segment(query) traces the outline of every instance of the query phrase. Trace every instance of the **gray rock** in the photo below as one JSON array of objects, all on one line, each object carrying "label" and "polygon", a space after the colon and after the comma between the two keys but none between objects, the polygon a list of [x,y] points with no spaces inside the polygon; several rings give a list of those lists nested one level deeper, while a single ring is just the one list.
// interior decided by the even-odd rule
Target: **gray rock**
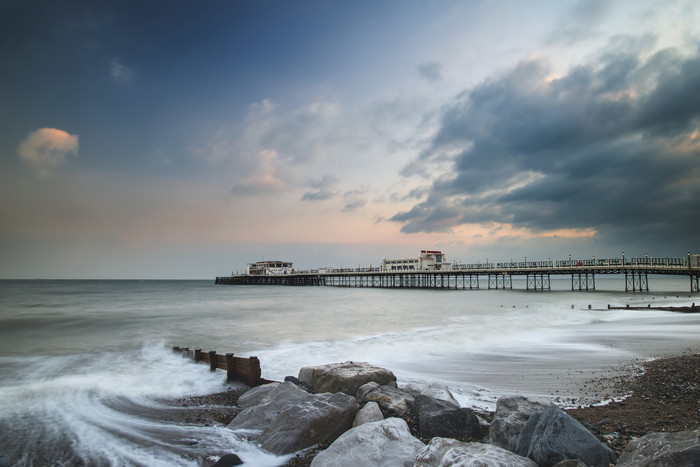
[{"label": "gray rock", "polygon": [[516,454],[525,455],[543,467],[551,467],[562,460],[577,459],[583,462],[588,466],[607,467],[617,461],[617,457],[611,449],[600,442],[591,432],[561,409],[554,407],[549,407],[543,413],[533,415],[522,432],[517,445]]},{"label": "gray rock", "polygon": [[534,467],[538,467],[536,463],[529,459],[517,455],[497,446],[479,443],[465,443],[453,439],[441,438],[433,438],[429,444],[417,455],[414,467]]},{"label": "gray rock", "polygon": [[401,416],[410,412],[415,399],[411,395],[391,386],[383,385],[366,394],[361,401],[363,403],[372,401],[378,403],[381,409],[393,416]]},{"label": "gray rock", "polygon": [[362,401],[367,394],[371,392],[380,387],[379,383],[374,382],[370,382],[361,386],[356,392],[355,396],[358,401]]},{"label": "gray rock", "polygon": [[541,402],[525,398],[521,396],[506,396],[498,399],[495,413],[489,429],[489,442],[495,445],[511,451],[515,450],[521,431],[525,424],[534,413],[542,412],[549,406]]},{"label": "gray rock", "polygon": [[366,423],[350,430],[343,434],[324,451],[318,454],[311,463],[311,467],[355,467],[359,466],[368,467],[409,467],[413,466],[417,454],[425,445],[410,434],[409,428],[404,420],[396,418],[389,418],[381,421]]},{"label": "gray rock", "polygon": [[588,467],[585,463],[577,459],[568,459],[559,462],[552,467]]},{"label": "gray rock", "polygon": [[241,394],[238,401],[238,405],[242,408],[246,408],[251,406],[260,405],[262,400],[269,396],[271,393],[277,389],[280,383],[270,383],[268,384],[262,385],[251,389]]},{"label": "gray rock", "polygon": [[415,397],[419,395],[429,396],[434,399],[445,401],[459,407],[459,404],[450,391],[447,386],[437,383],[430,383],[426,384],[422,383],[410,383],[399,388]]},{"label": "gray rock", "polygon": [[424,438],[441,437],[454,438],[466,435],[473,436],[478,436],[480,427],[480,423],[474,411],[468,408],[462,408],[455,406],[451,403],[422,395],[418,395],[415,399],[412,409],[412,413],[418,418],[420,436]]},{"label": "gray rock", "polygon": [[356,394],[358,388],[364,384],[373,381],[381,385],[395,384],[396,378],[392,372],[386,369],[373,366],[365,362],[344,362],[312,367],[305,367],[300,370],[298,379],[301,383],[310,387],[314,393],[332,392],[338,392],[347,391],[348,394]]},{"label": "gray rock", "polygon": [[624,467],[640,467],[663,466],[688,467],[700,465],[700,429],[696,430],[673,433],[651,433],[629,442],[619,459],[617,466]]},{"label": "gray rock", "polygon": [[332,442],[343,433],[351,428],[358,408],[355,398],[342,393],[325,393],[310,395],[309,399],[297,403],[280,412],[260,435],[257,440],[262,448],[275,454],[288,454],[324,442]]},{"label": "gray rock", "polygon": [[375,402],[369,402],[357,412],[355,419],[353,423],[353,427],[361,425],[366,423],[378,421],[385,419],[377,403]]},{"label": "gray rock", "polygon": [[232,467],[242,465],[243,461],[235,454],[227,454],[223,456],[214,464],[210,467]]},{"label": "gray rock", "polygon": [[232,421],[228,426],[232,429],[259,430],[264,430],[280,412],[297,404],[311,399],[312,395],[300,389],[290,381],[282,383],[273,383],[257,387],[246,392],[239,399],[239,405],[243,409]]}]

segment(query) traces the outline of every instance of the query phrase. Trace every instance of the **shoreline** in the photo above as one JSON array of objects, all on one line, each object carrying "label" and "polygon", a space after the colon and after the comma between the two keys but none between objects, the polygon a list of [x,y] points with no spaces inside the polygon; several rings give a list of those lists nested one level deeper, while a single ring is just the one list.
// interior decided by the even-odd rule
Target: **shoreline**
[{"label": "shoreline", "polygon": [[[619,455],[631,439],[653,432],[674,432],[700,429],[700,374],[700,353],[693,349],[687,349],[672,356],[664,356],[640,363],[628,363],[587,381],[579,388],[579,392],[600,395],[601,404],[587,405],[566,405],[566,394],[561,401],[553,401],[592,432],[599,439]],[[237,404],[238,397],[246,390],[232,389],[223,392],[201,396],[193,396],[179,399],[175,404],[188,409],[189,423],[210,424],[228,424],[237,414],[232,408]],[[308,466],[315,455],[326,447],[322,446],[305,450],[290,459],[288,466]],[[478,414],[487,421],[491,420],[494,411],[475,409]]]}]

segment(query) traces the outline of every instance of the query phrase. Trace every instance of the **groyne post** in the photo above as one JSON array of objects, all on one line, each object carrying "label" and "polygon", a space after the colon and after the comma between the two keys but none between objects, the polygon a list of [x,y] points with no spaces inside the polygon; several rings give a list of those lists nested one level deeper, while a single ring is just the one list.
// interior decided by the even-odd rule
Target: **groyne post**
[{"label": "groyne post", "polygon": [[234,379],[236,375],[236,372],[234,362],[234,354],[232,353],[226,353],[225,355],[226,359],[227,373],[227,381],[230,381]]},{"label": "groyne post", "polygon": [[217,358],[216,351],[210,351],[208,352],[209,356],[210,369],[213,373],[217,368]]}]

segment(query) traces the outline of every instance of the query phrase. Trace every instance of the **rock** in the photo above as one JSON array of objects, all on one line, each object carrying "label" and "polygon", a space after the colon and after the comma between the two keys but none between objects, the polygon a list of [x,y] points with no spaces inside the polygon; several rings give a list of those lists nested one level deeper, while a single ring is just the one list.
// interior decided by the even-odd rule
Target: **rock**
[{"label": "rock", "polygon": [[412,413],[418,418],[420,436],[424,438],[443,437],[454,438],[466,435],[474,437],[478,436],[480,427],[480,423],[474,411],[468,408],[461,408],[445,401],[422,395],[418,395],[415,399],[412,409]]},{"label": "rock", "polygon": [[309,399],[297,403],[280,412],[260,435],[257,440],[262,448],[272,453],[281,455],[291,453],[319,443],[332,442],[339,436],[351,428],[357,412],[358,406],[354,397],[341,393],[324,393],[322,394],[309,394]]},{"label": "rock", "polygon": [[417,455],[414,467],[539,467],[531,460],[517,455],[497,446],[479,443],[465,443],[453,439],[441,438],[433,438],[429,444]]},{"label": "rock", "polygon": [[495,445],[511,451],[515,450],[520,434],[522,429],[529,419],[534,413],[542,412],[549,406],[543,403],[525,398],[521,396],[506,396],[498,399],[495,413],[489,429],[489,442]]},{"label": "rock", "polygon": [[437,383],[431,383],[427,384],[421,383],[410,383],[400,388],[400,389],[414,396],[423,395],[431,397],[434,399],[440,400],[451,403],[459,408],[459,404],[450,391],[447,386]]},{"label": "rock", "polygon": [[583,462],[577,459],[568,459],[559,462],[552,467],[587,467],[587,465]]},{"label": "rock", "polygon": [[210,467],[231,467],[241,465],[244,463],[236,454],[227,454],[223,456],[214,464]]},{"label": "rock", "polygon": [[365,362],[345,362],[312,367],[305,367],[300,370],[298,379],[301,383],[310,387],[314,393],[332,392],[330,393],[346,391],[350,394],[356,394],[358,388],[364,384],[373,381],[380,385],[395,384],[396,378],[392,372],[386,369],[373,366]]},{"label": "rock", "polygon": [[280,383],[270,383],[256,387],[249,390],[240,395],[238,400],[238,404],[241,408],[245,408],[256,405],[260,405],[261,401],[267,397],[280,386]]},{"label": "rock", "polygon": [[554,407],[549,407],[543,413],[533,415],[522,431],[516,449],[516,454],[526,456],[536,462],[541,467],[550,467],[563,460],[572,459],[577,459],[583,462],[588,466],[607,467],[617,461],[616,455],[610,448],[602,444],[591,432],[561,409]]},{"label": "rock", "polygon": [[342,435],[325,450],[318,454],[311,463],[311,467],[353,467],[360,466],[367,467],[402,466],[409,467],[413,466],[417,454],[425,445],[410,434],[408,426],[404,420],[397,418],[389,418],[381,421],[367,423],[351,429]]},{"label": "rock", "polygon": [[262,431],[284,410],[297,404],[311,399],[312,395],[300,389],[290,381],[282,383],[273,383],[257,387],[246,392],[239,399],[239,404],[243,410],[236,416],[228,426],[233,429],[257,430]]},{"label": "rock", "polygon": [[362,401],[367,394],[380,387],[379,383],[374,382],[370,382],[363,385],[359,388],[355,394],[355,396],[358,401]]},{"label": "rock", "polygon": [[680,466],[700,466],[700,429],[696,430],[673,433],[651,433],[639,438],[630,441],[620,457],[617,466],[623,467]]},{"label": "rock", "polygon": [[391,386],[383,385],[366,394],[361,401],[363,403],[372,401],[377,402],[380,408],[384,410],[391,415],[400,416],[410,412],[415,399],[411,395]]},{"label": "rock", "polygon": [[365,423],[373,422],[383,420],[384,417],[377,403],[375,402],[369,402],[357,412],[355,419],[353,423],[353,427],[361,425]]}]

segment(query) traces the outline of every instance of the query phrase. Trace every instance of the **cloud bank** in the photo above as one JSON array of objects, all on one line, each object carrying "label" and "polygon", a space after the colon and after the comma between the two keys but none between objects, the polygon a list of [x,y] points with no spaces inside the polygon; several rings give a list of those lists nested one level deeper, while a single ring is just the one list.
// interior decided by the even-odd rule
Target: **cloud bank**
[{"label": "cloud bank", "polygon": [[48,178],[58,168],[64,165],[70,155],[76,156],[78,152],[78,136],[70,134],[62,130],[51,128],[41,128],[30,133],[24,141],[19,145],[18,154],[21,160],[33,169],[40,178]]},{"label": "cloud bank", "polygon": [[700,54],[686,54],[671,48],[650,53],[654,39],[617,37],[591,59],[570,69],[564,76],[553,76],[547,61],[537,59],[525,60],[509,71],[461,93],[444,110],[439,129],[426,150],[403,173],[410,174],[449,158],[449,171],[432,179],[426,198],[411,209],[395,214],[391,220],[402,223],[404,233],[447,231],[466,224],[514,226],[538,233],[557,231],[588,232],[595,228],[610,239],[623,240],[631,236],[642,242],[664,244],[671,228],[676,238],[688,248],[694,248],[700,221],[696,213],[700,194],[700,86]]}]

